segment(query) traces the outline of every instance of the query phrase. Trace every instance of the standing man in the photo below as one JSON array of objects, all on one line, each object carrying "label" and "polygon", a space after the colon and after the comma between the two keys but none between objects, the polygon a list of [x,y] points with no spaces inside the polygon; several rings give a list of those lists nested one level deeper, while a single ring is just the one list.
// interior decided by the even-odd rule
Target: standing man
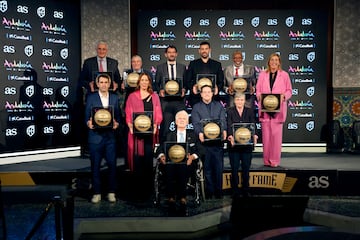
[{"label": "standing man", "polygon": [[[90,155],[92,175],[93,196],[91,200],[92,203],[98,203],[101,199],[101,183],[100,168],[102,159],[105,158],[108,166],[108,193],[107,197],[110,202],[116,202],[116,198],[115,196],[117,179],[116,178],[116,145],[115,130],[119,127],[120,117],[120,111],[118,101],[118,97],[115,93],[108,92],[111,84],[111,80],[109,76],[105,74],[100,74],[96,79],[96,84],[99,90],[89,95],[86,103],[85,118],[85,122],[89,130],[88,133],[88,140]],[[111,110],[109,112],[112,114],[113,124],[107,127],[100,128],[95,126],[93,117],[94,109],[102,109],[102,108]]]},{"label": "standing man", "polygon": [[112,58],[107,57],[108,49],[108,45],[106,41],[101,40],[96,43],[96,51],[97,55],[84,60],[77,89],[77,98],[78,110],[81,110],[76,113],[80,115],[78,116],[79,122],[78,131],[78,136],[83,136],[79,139],[81,146],[81,155],[84,157],[88,157],[88,147],[86,141],[86,136],[83,137],[84,132],[86,132],[86,128],[83,124],[84,118],[84,114],[83,116],[87,96],[91,93],[95,91],[95,81],[96,77],[99,72],[111,72],[112,82],[112,91],[116,91],[118,87],[121,82],[121,78],[120,73],[118,69],[118,61]]},{"label": "standing man", "polygon": [[118,69],[118,61],[112,58],[107,57],[108,49],[108,45],[106,41],[102,40],[97,43],[96,48],[97,56],[89,58],[84,61],[82,70],[80,75],[81,81],[82,86],[86,89],[88,93],[95,91],[95,80],[97,73],[106,72],[112,72],[111,80],[114,87],[110,90],[116,91],[121,83],[121,78],[120,73]]},{"label": "standing man", "polygon": [[256,98],[255,94],[256,78],[256,74],[255,67],[251,65],[247,65],[243,63],[243,55],[241,51],[237,50],[232,53],[233,62],[234,63],[226,67],[224,71],[225,79],[225,92],[229,94],[229,105],[232,106],[234,105],[234,96],[235,92],[233,86],[233,81],[238,78],[244,78],[247,82],[249,92],[246,96],[246,101],[245,106],[254,110],[254,105]]},{"label": "standing man", "polygon": [[[223,163],[223,155],[224,155],[222,143],[227,137],[227,126],[225,108],[217,101],[213,100],[213,89],[207,85],[203,85],[200,91],[201,101],[194,105],[191,113],[194,130],[201,143],[199,147],[203,146],[201,158],[204,162],[205,184],[206,192],[206,198],[210,199],[214,196],[219,199],[222,198],[222,185]],[[220,120],[220,125],[221,141],[209,142],[205,142],[203,123],[204,120]]]},{"label": "standing man", "polygon": [[162,138],[167,136],[165,135],[169,132],[169,128],[174,119],[175,114],[181,110],[185,110],[186,109],[184,101],[185,91],[185,85],[180,90],[180,96],[166,96],[165,89],[165,79],[172,80],[176,80],[176,78],[180,78],[184,85],[184,82],[186,69],[185,65],[176,61],[177,55],[177,49],[174,45],[169,45],[165,50],[165,56],[167,61],[163,63],[158,65],[156,68],[155,82],[156,86],[159,90],[159,94],[161,102],[163,113],[163,120],[162,124],[160,128],[160,137]]},{"label": "standing man", "polygon": [[[157,92],[157,90],[158,89],[154,88],[154,85],[151,71],[144,69],[142,65],[143,65],[142,57],[139,55],[133,55],[131,59],[131,68],[129,69],[124,72],[124,80],[126,81],[128,74],[132,73],[136,73],[140,75],[141,73],[145,73],[149,75],[151,78],[151,79],[153,90]],[[128,97],[132,92],[134,92],[136,87],[134,87],[128,86],[124,81],[121,86],[121,90],[125,90],[125,94],[124,103],[125,104]]]},{"label": "standing man", "polygon": [[199,90],[197,86],[197,74],[215,74],[216,78],[216,82],[215,86],[211,86],[214,88],[214,94],[217,98],[219,92],[223,90],[224,82],[224,75],[221,63],[217,61],[210,58],[211,52],[210,43],[205,41],[200,43],[199,52],[201,58],[191,61],[188,67],[186,75],[186,81],[189,87],[190,91],[190,98],[191,106],[200,101]]}]

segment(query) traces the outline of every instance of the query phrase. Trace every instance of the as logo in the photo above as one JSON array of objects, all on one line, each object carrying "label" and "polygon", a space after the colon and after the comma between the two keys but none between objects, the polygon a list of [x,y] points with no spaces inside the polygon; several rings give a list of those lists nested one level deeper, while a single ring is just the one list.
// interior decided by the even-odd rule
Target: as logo
[{"label": "as logo", "polygon": [[16,95],[17,91],[18,90],[14,87],[5,87],[4,92],[5,95]]},{"label": "as logo", "polygon": [[17,12],[27,14],[28,12],[28,7],[26,6],[18,5],[17,8]]},{"label": "as logo", "polygon": [[308,183],[309,188],[313,189],[324,188],[328,188],[330,185],[329,181],[329,177],[327,176],[311,176],[309,179],[309,185]]},{"label": "as logo", "polygon": [[201,26],[209,26],[210,24],[210,20],[208,19],[200,19],[199,24]]},{"label": "as logo", "polygon": [[54,133],[54,129],[53,126],[45,126],[43,129],[43,133],[46,134],[53,134]]},{"label": "as logo", "polygon": [[9,128],[5,130],[5,135],[8,136],[16,136],[17,134],[17,130],[18,129],[14,128],[9,129]]},{"label": "as logo", "polygon": [[54,11],[54,15],[53,13],[54,18],[60,19],[64,19],[63,18],[64,13],[61,11]]},{"label": "as logo", "polygon": [[49,87],[47,88],[43,88],[43,95],[45,96],[49,96],[53,95],[54,91],[53,88]]},{"label": "as logo", "polygon": [[167,26],[176,26],[176,20],[174,19],[166,19],[165,24]]},{"label": "as logo", "polygon": [[49,57],[53,55],[52,53],[52,49],[42,49],[42,55],[45,56]]},{"label": "as logo", "polygon": [[3,50],[4,53],[11,53],[9,54],[15,53],[15,47],[11,45],[4,45]]}]

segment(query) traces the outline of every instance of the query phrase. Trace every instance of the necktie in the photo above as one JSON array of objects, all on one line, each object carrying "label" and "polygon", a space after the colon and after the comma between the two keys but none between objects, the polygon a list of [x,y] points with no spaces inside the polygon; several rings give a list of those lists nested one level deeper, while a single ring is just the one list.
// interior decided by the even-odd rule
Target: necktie
[{"label": "necktie", "polygon": [[235,69],[235,76],[238,77],[239,75],[238,71],[239,69],[237,66]]},{"label": "necktie", "polygon": [[178,134],[180,135],[180,137],[179,142],[184,143],[185,142],[184,133],[182,132]]},{"label": "necktie", "polygon": [[174,64],[170,64],[171,68],[171,74],[170,79],[172,80],[176,79],[175,78],[174,74],[175,76],[174,71]]},{"label": "necktie", "polygon": [[103,67],[103,59],[100,59],[99,62],[99,72],[104,72]]}]

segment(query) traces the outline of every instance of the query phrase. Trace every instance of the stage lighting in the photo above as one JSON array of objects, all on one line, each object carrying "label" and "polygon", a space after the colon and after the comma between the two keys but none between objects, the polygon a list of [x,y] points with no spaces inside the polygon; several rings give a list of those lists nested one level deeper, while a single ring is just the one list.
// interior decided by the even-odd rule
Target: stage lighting
[{"label": "stage lighting", "polygon": [[332,120],[329,124],[327,138],[327,152],[343,152],[344,150],[344,133],[343,129],[340,125],[340,124],[339,120]]},{"label": "stage lighting", "polygon": [[351,130],[353,143],[353,151],[355,152],[359,152],[360,154],[360,120],[358,120],[353,122]]}]

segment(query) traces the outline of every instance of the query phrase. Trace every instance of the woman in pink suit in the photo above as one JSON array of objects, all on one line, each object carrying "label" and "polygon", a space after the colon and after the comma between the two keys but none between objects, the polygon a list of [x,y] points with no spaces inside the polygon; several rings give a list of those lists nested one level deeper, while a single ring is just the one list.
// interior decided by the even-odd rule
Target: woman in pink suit
[{"label": "woman in pink suit", "polygon": [[279,166],[281,158],[281,152],[283,132],[283,125],[286,119],[287,113],[287,101],[292,97],[292,90],[291,81],[288,73],[281,68],[281,63],[280,54],[274,53],[269,56],[267,64],[267,69],[259,74],[256,89],[256,93],[258,102],[261,103],[261,94],[280,94],[280,112],[272,113],[262,112],[260,104],[259,105],[259,119],[261,123],[262,132],[263,154],[263,160],[265,166],[275,167]]},{"label": "woman in pink suit", "polygon": [[[139,200],[145,200],[149,198],[152,192],[153,174],[153,153],[154,145],[159,142],[158,129],[163,119],[161,106],[159,96],[153,92],[151,77],[146,73],[141,73],[137,82],[137,86],[134,92],[129,95],[127,100],[125,109],[126,123],[129,128],[128,137],[128,148],[127,157],[129,169],[133,174],[134,179],[133,180],[135,197]],[[133,117],[133,113],[140,112],[145,112],[152,112],[153,124],[153,131],[152,133],[139,136],[134,134]]]}]

